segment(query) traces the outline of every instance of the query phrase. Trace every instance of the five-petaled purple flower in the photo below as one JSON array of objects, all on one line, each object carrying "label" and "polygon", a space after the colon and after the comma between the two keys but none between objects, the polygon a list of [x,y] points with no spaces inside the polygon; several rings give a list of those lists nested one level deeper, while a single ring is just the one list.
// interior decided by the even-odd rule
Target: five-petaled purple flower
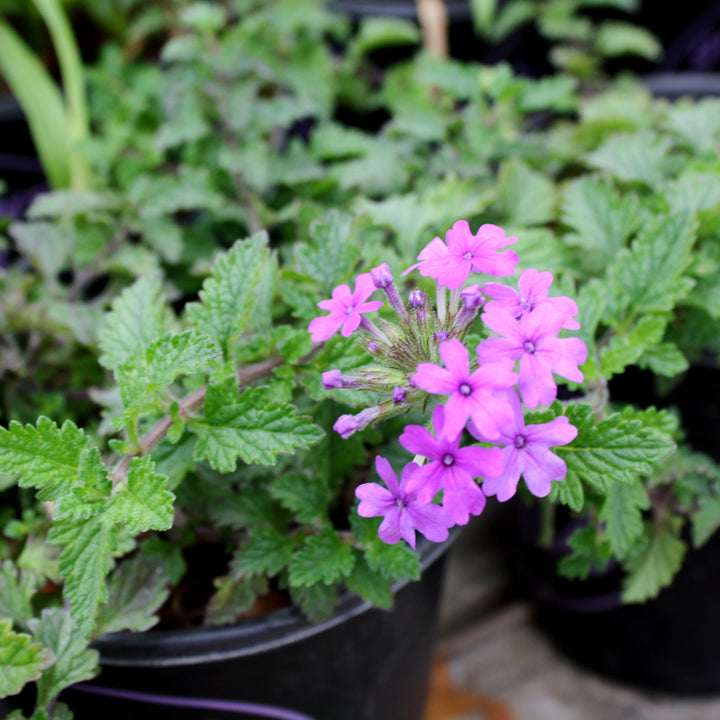
[{"label": "five-petaled purple flower", "polygon": [[317,304],[321,309],[331,311],[328,316],[314,318],[309,325],[308,330],[312,335],[310,339],[314,342],[321,342],[326,340],[342,327],[341,335],[348,337],[361,325],[361,314],[378,310],[384,303],[380,301],[365,302],[376,289],[375,284],[369,272],[358,276],[355,283],[355,290],[353,294],[347,285],[340,285],[333,290],[331,299],[321,301]]},{"label": "five-petaled purple flower", "polygon": [[[483,492],[487,495],[495,495],[501,503],[515,496],[520,476],[522,475],[530,492],[537,497],[545,497],[550,493],[552,481],[559,481],[565,478],[567,471],[566,462],[549,450],[552,447],[565,445],[573,441],[578,433],[577,428],[570,424],[567,417],[560,416],[545,424],[525,425],[520,401],[514,391],[507,391],[513,412],[512,421],[502,428],[500,440],[493,440],[503,445],[504,467],[500,474],[485,479],[482,486]],[[468,428],[471,434],[479,440],[484,441],[490,440],[471,423]]]},{"label": "five-petaled purple flower", "polygon": [[355,493],[359,500],[358,513],[361,517],[384,517],[378,532],[380,538],[388,544],[395,544],[403,537],[414,550],[415,546],[415,532],[417,531],[433,542],[442,542],[449,536],[448,528],[454,525],[446,511],[438,504],[419,502],[415,493],[408,490],[408,483],[419,466],[411,462],[402,469],[400,482],[386,459],[377,455],[376,462],[377,472],[386,485],[387,489],[376,483],[366,483],[358,486]]},{"label": "five-petaled purple flower", "polygon": [[450,396],[446,404],[445,433],[450,437],[454,438],[460,435],[469,417],[489,436],[499,436],[498,424],[504,422],[509,416],[506,400],[497,396],[497,391],[513,386],[519,377],[513,372],[514,362],[505,358],[484,365],[470,373],[468,351],[458,339],[454,338],[440,344],[439,352],[446,368],[430,363],[422,363],[417,366],[417,372],[412,379],[417,386],[430,393]]},{"label": "five-petaled purple flower", "polygon": [[517,242],[517,237],[506,237],[503,229],[495,225],[483,224],[474,236],[466,220],[459,220],[447,231],[444,242],[437,236],[418,255],[419,262],[407,269],[402,276],[419,267],[421,275],[436,278],[440,285],[453,289],[459,288],[468,277],[471,271],[482,272],[495,277],[512,275],[518,262],[518,255],[513,251],[500,249]]},{"label": "five-petaled purple flower", "polygon": [[[557,397],[557,386],[553,377],[553,373],[575,382],[582,382],[584,377],[578,366],[585,362],[588,348],[580,338],[558,338],[557,335],[566,318],[565,312],[548,303],[543,303],[532,311],[523,315],[518,323],[510,313],[503,310],[485,311],[481,318],[489,328],[504,337],[486,339],[478,345],[477,352],[481,363],[494,363],[503,359],[520,360],[518,371],[518,385],[523,401],[528,408],[535,408],[539,404],[550,405]],[[488,437],[493,436],[478,425],[478,430]]]},{"label": "five-petaled purple flower", "polygon": [[518,290],[500,283],[490,282],[485,284],[481,289],[484,293],[494,299],[486,303],[485,310],[491,312],[498,310],[504,310],[512,314],[516,319],[520,319],[524,314],[531,312],[542,303],[550,303],[560,313],[566,313],[566,318],[561,327],[570,330],[576,330],[580,328],[579,323],[573,317],[578,311],[575,301],[566,296],[548,297],[548,292],[554,278],[550,272],[540,272],[532,267],[522,273],[518,280]]},{"label": "five-petaled purple flower", "polygon": [[407,425],[399,439],[400,444],[410,452],[427,458],[429,462],[419,467],[409,479],[407,487],[408,492],[417,492],[418,502],[430,502],[439,490],[443,491],[442,505],[456,524],[462,525],[467,524],[470,515],[479,515],[485,507],[486,498],[474,478],[491,477],[499,474],[502,470],[503,456],[500,448],[485,448],[474,446],[460,448],[460,436],[452,438],[443,433],[445,414],[443,406],[438,404],[433,413],[433,424],[435,436],[425,428],[417,425]]}]

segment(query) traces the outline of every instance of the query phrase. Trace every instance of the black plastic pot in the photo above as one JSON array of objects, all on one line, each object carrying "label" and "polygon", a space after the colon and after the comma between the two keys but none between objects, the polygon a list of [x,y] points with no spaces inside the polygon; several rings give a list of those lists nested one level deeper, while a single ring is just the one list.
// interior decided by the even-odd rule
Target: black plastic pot
[{"label": "black plastic pot", "polygon": [[442,545],[424,544],[421,554],[423,571],[421,581],[399,584],[395,589],[395,602],[392,611],[377,610],[353,595],[344,597],[335,615],[329,621],[313,626],[292,607],[233,626],[206,629],[114,634],[103,638],[95,645],[101,654],[102,673],[95,681],[67,690],[60,698],[74,710],[75,720],[113,720],[152,717],[156,720],[219,720],[234,716],[248,718],[274,717],[283,720],[421,720],[432,656],[434,628],[441,585],[443,558],[453,537]]}]

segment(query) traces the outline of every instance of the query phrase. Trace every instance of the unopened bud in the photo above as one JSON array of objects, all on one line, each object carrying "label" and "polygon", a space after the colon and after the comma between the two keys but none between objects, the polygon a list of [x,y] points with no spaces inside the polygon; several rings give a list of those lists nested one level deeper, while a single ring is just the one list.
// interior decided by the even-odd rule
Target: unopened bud
[{"label": "unopened bud", "polygon": [[342,372],[336,369],[328,371],[322,373],[322,381],[324,389],[339,389],[343,388]]},{"label": "unopened bud", "polygon": [[414,309],[420,309],[424,307],[425,303],[425,296],[423,292],[419,289],[415,289],[410,292],[408,302],[409,306]]},{"label": "unopened bud", "polygon": [[461,292],[461,298],[465,307],[471,311],[477,310],[484,302],[484,297],[481,292],[481,289],[478,283],[465,288]]},{"label": "unopened bud", "polygon": [[399,404],[405,402],[407,398],[407,394],[405,390],[401,387],[398,386],[393,389],[392,398],[393,404]]},{"label": "unopened bud", "polygon": [[393,283],[394,278],[387,263],[384,263],[379,266],[370,270],[370,274],[376,288],[378,289],[382,289],[386,288]]}]

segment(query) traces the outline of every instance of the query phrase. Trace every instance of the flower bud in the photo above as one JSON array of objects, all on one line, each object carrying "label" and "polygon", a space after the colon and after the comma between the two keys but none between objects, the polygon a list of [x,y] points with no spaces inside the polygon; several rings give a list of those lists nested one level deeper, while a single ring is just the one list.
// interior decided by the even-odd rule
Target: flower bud
[{"label": "flower bud", "polygon": [[423,292],[419,289],[415,289],[410,292],[409,297],[408,303],[411,308],[416,309],[420,309],[424,307],[425,303],[425,296]]},{"label": "flower bud", "polygon": [[346,414],[339,417],[333,426],[333,429],[344,439],[348,439],[358,428],[358,424],[354,416]]},{"label": "flower bud", "polygon": [[385,289],[393,283],[393,276],[387,263],[384,263],[379,266],[370,270],[370,274],[376,288],[379,289]]},{"label": "flower bud", "polygon": [[393,404],[399,404],[405,402],[407,398],[407,394],[405,390],[401,387],[398,386],[393,389],[392,398]]},{"label": "flower bud", "polygon": [[481,289],[478,283],[465,288],[461,292],[461,298],[466,308],[471,311],[477,310],[484,302],[484,297],[481,292]]},{"label": "flower bud", "polygon": [[340,389],[344,387],[341,370],[336,369],[328,371],[322,373],[322,381],[324,389]]},{"label": "flower bud", "polygon": [[447,331],[441,331],[436,333],[435,332],[434,338],[437,343],[443,342],[447,340],[448,340],[449,335]]}]

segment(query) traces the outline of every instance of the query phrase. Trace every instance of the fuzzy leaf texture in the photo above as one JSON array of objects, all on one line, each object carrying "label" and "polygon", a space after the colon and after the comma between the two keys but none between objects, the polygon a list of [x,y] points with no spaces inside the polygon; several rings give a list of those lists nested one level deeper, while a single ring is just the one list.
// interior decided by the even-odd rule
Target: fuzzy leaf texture
[{"label": "fuzzy leaf texture", "polygon": [[87,436],[69,419],[60,428],[51,420],[42,416],[37,420],[37,426],[25,425],[12,421],[7,429],[0,427],[0,471],[4,474],[20,474],[19,485],[23,487],[33,487],[38,490],[37,497],[43,501],[60,501],[69,496],[78,479],[80,469],[92,452]]},{"label": "fuzzy leaf texture", "polygon": [[149,456],[133,458],[130,463],[127,480],[117,485],[115,494],[108,502],[101,516],[101,521],[105,526],[110,527],[115,524],[121,524],[132,533],[141,533],[151,529],[161,531],[172,527],[174,494],[167,489],[168,480],[167,476],[155,472],[155,464]]},{"label": "fuzzy leaf texture", "polygon": [[23,633],[17,633],[12,630],[12,622],[7,619],[0,619],[0,698],[16,694],[28,683],[39,678],[43,670],[53,662],[53,654],[39,643],[33,642],[31,636]]},{"label": "fuzzy leaf texture", "polygon": [[226,355],[231,349],[232,341],[240,335],[256,304],[255,288],[263,277],[264,265],[268,260],[269,254],[267,246],[268,238],[266,232],[260,232],[245,240],[236,242],[229,252],[218,257],[210,277],[206,279],[200,292],[201,303],[189,303],[186,309],[189,319],[197,329],[214,337]]},{"label": "fuzzy leaf texture", "polygon": [[336,584],[349,576],[353,568],[355,560],[351,547],[341,539],[335,530],[326,526],[321,532],[308,538],[303,547],[295,553],[289,572],[290,585],[295,586],[307,586],[322,582],[328,585]]},{"label": "fuzzy leaf texture", "polygon": [[575,477],[602,491],[607,491],[612,482],[632,483],[638,474],[652,473],[653,465],[668,456],[675,448],[673,441],[653,427],[644,426],[642,419],[630,418],[619,413],[611,415],[596,425],[592,408],[588,405],[570,405],[566,412],[570,422],[578,429],[578,436],[570,445],[554,448],[554,452],[566,461],[568,468],[568,478]]},{"label": "fuzzy leaf texture", "polygon": [[198,439],[195,448],[195,459],[208,461],[214,469],[224,473],[234,471],[238,458],[244,462],[270,465],[275,462],[278,454],[293,452],[297,447],[308,448],[322,438],[322,432],[308,417],[298,416],[294,407],[288,404],[269,402],[267,394],[262,388],[252,388],[238,395],[235,377],[231,376],[221,383],[208,388],[205,405],[205,417],[191,426]]},{"label": "fuzzy leaf texture", "polygon": [[107,589],[105,581],[110,564],[114,543],[111,531],[96,516],[86,520],[63,520],[55,522],[48,535],[49,543],[63,546],[60,558],[59,572],[65,579],[63,594],[70,602],[73,618],[82,634],[89,635],[98,606],[107,601]]},{"label": "fuzzy leaf texture", "polygon": [[206,366],[219,354],[217,345],[211,338],[193,330],[189,330],[178,335],[169,334],[145,346],[138,346],[132,354],[116,371],[116,379],[120,388],[121,396],[126,409],[134,408],[144,403],[157,388],[171,384],[177,376],[193,374]]},{"label": "fuzzy leaf texture", "polygon": [[0,567],[0,617],[7,618],[16,623],[23,623],[34,615],[31,600],[38,587],[38,583],[34,573],[22,570],[16,569],[10,560],[5,560]]},{"label": "fuzzy leaf texture", "polygon": [[630,557],[637,548],[643,533],[643,511],[649,508],[649,499],[644,486],[640,480],[636,480],[629,484],[613,483],[609,488],[600,511],[599,519],[605,523],[605,531],[614,555],[621,560]]},{"label": "fuzzy leaf texture", "polygon": [[99,360],[102,365],[109,369],[116,369],[128,359],[138,345],[148,345],[163,336],[169,330],[169,316],[159,277],[153,273],[142,277],[131,286],[125,289],[120,296],[113,301],[111,311],[105,315],[104,322],[99,334],[99,342],[101,353]]},{"label": "fuzzy leaf texture", "polygon": [[45,671],[37,683],[38,697],[38,706],[44,707],[65,688],[73,684],[93,678],[98,673],[98,652],[87,648],[86,640],[78,630],[69,612],[60,608],[46,608],[39,619],[33,619],[30,623],[31,630],[41,643],[53,653],[55,661],[51,667]]},{"label": "fuzzy leaf texture", "polygon": [[682,564],[687,547],[679,537],[682,524],[682,518],[667,518],[663,524],[657,523],[648,527],[650,540],[644,551],[626,563],[629,574],[624,583],[622,596],[623,602],[643,602],[655,596],[663,588],[669,585]]},{"label": "fuzzy leaf texture", "polygon": [[292,512],[300,523],[310,523],[316,518],[324,518],[327,514],[327,507],[330,500],[330,490],[323,476],[319,473],[304,475],[297,473],[289,473],[281,476],[274,480],[270,488],[270,494],[285,507]]},{"label": "fuzzy leaf texture", "polygon": [[235,580],[256,575],[274,576],[290,563],[296,540],[270,526],[261,526],[250,529],[248,540],[241,545],[232,561],[230,577]]},{"label": "fuzzy leaf texture", "polygon": [[610,322],[616,326],[632,318],[648,313],[661,313],[673,310],[678,301],[686,296],[694,285],[694,281],[683,274],[692,261],[692,253],[696,232],[696,222],[692,213],[684,212],[654,218],[646,224],[629,249],[621,249],[607,273],[609,308],[615,320]]},{"label": "fuzzy leaf texture", "polygon": [[122,562],[109,579],[108,588],[108,602],[100,608],[94,632],[95,637],[122,630],[144,631],[156,624],[158,619],[155,614],[169,594],[168,584],[169,578],[164,559],[158,556],[150,557],[139,555]]}]

